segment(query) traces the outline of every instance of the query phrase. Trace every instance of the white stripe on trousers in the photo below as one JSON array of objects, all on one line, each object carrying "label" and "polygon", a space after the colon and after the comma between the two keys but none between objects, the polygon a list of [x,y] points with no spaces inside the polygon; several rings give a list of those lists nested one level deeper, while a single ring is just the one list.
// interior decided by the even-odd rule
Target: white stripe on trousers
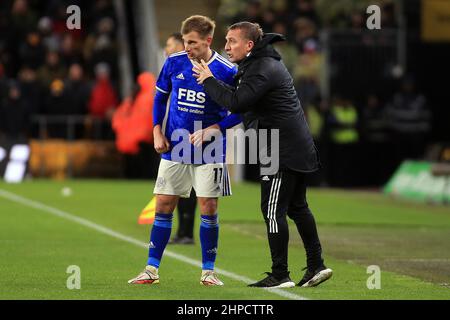
[{"label": "white stripe on trousers", "polygon": [[278,233],[278,226],[276,220],[276,210],[278,198],[279,191],[281,183],[281,177],[279,177],[279,173],[273,178],[272,182],[269,199],[268,204],[268,210],[267,217],[269,220],[269,233]]},{"label": "white stripe on trousers", "polygon": [[277,190],[276,191],[276,197],[274,203],[273,214],[272,212],[274,223],[274,233],[278,233],[278,226],[277,222],[276,217],[277,206],[279,193],[281,185],[282,179],[282,173],[280,172],[279,174]]}]

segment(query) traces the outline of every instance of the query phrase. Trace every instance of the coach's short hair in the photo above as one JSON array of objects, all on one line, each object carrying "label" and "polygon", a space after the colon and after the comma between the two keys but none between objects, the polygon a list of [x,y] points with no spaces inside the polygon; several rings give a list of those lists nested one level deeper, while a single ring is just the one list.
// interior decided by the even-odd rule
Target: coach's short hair
[{"label": "coach's short hair", "polygon": [[262,29],[258,23],[252,23],[247,21],[243,21],[234,24],[228,27],[228,31],[237,29],[241,30],[243,35],[246,39],[254,42],[255,44],[261,40],[263,35],[264,34]]},{"label": "coach's short hair", "polygon": [[195,31],[202,37],[205,38],[209,36],[213,36],[215,28],[215,22],[211,19],[205,16],[199,15],[193,15],[188,18],[182,22],[181,30],[181,34],[186,34]]}]

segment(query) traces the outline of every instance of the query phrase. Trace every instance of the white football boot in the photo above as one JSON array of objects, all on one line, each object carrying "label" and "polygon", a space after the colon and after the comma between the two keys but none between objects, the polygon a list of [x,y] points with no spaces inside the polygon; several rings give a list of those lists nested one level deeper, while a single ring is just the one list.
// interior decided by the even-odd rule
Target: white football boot
[{"label": "white football boot", "polygon": [[202,270],[202,276],[201,274],[200,284],[204,285],[205,286],[222,286],[224,285],[222,281],[219,280],[216,274],[213,270]]},{"label": "white football boot", "polygon": [[158,269],[152,266],[148,265],[138,276],[128,281],[129,284],[155,284],[159,283],[159,280]]}]

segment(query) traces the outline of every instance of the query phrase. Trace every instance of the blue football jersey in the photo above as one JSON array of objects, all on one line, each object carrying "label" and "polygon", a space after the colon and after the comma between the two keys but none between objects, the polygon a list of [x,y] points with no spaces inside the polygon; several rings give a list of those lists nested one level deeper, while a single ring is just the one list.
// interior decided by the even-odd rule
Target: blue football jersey
[{"label": "blue football jersey", "polygon": [[[173,136],[174,131],[178,129],[184,129],[190,133],[194,133],[194,123],[201,120],[201,128],[205,128],[219,122],[228,115],[228,111],[210,99],[203,89],[202,85],[198,84],[196,79],[193,75],[193,64],[184,50],[168,57],[161,71],[156,84],[156,89],[165,94],[170,94],[170,100],[168,104],[168,110],[166,114],[167,119],[165,123],[164,133],[171,145],[171,150],[161,155],[163,159],[181,162],[186,162],[174,158],[171,153],[175,146],[184,138],[179,134],[180,130]],[[237,67],[213,50],[213,55],[207,64],[215,78],[229,85],[233,85],[235,75],[237,71]],[[194,161],[194,147],[191,145],[191,163],[199,163],[197,157]],[[223,150],[222,161],[224,161],[226,152],[225,148],[226,142],[223,134],[222,142]],[[208,143],[203,143],[202,150],[207,147]],[[203,160],[201,163],[209,163]],[[196,128],[198,131],[198,122]]]}]

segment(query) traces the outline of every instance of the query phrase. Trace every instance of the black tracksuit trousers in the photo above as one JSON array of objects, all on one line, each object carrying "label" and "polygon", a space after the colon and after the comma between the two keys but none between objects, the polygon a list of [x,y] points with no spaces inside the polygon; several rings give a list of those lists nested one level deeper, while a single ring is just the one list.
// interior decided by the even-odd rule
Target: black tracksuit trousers
[{"label": "black tracksuit trousers", "polygon": [[179,198],[178,205],[177,204],[179,222],[178,226],[177,237],[181,238],[186,237],[193,239],[194,222],[195,218],[195,214],[197,203],[197,197],[194,189],[192,187],[191,193],[189,198]]},{"label": "black tracksuit trousers", "polygon": [[288,250],[289,232],[287,220],[287,216],[293,220],[302,239],[306,251],[307,263],[308,269],[314,269],[323,264],[321,246],[318,235],[315,220],[308,206],[306,199],[306,189],[305,174],[289,170],[283,170],[274,175],[261,177],[261,208],[266,223],[268,238],[272,260],[272,273],[277,278],[282,278],[289,275],[288,266]]}]

